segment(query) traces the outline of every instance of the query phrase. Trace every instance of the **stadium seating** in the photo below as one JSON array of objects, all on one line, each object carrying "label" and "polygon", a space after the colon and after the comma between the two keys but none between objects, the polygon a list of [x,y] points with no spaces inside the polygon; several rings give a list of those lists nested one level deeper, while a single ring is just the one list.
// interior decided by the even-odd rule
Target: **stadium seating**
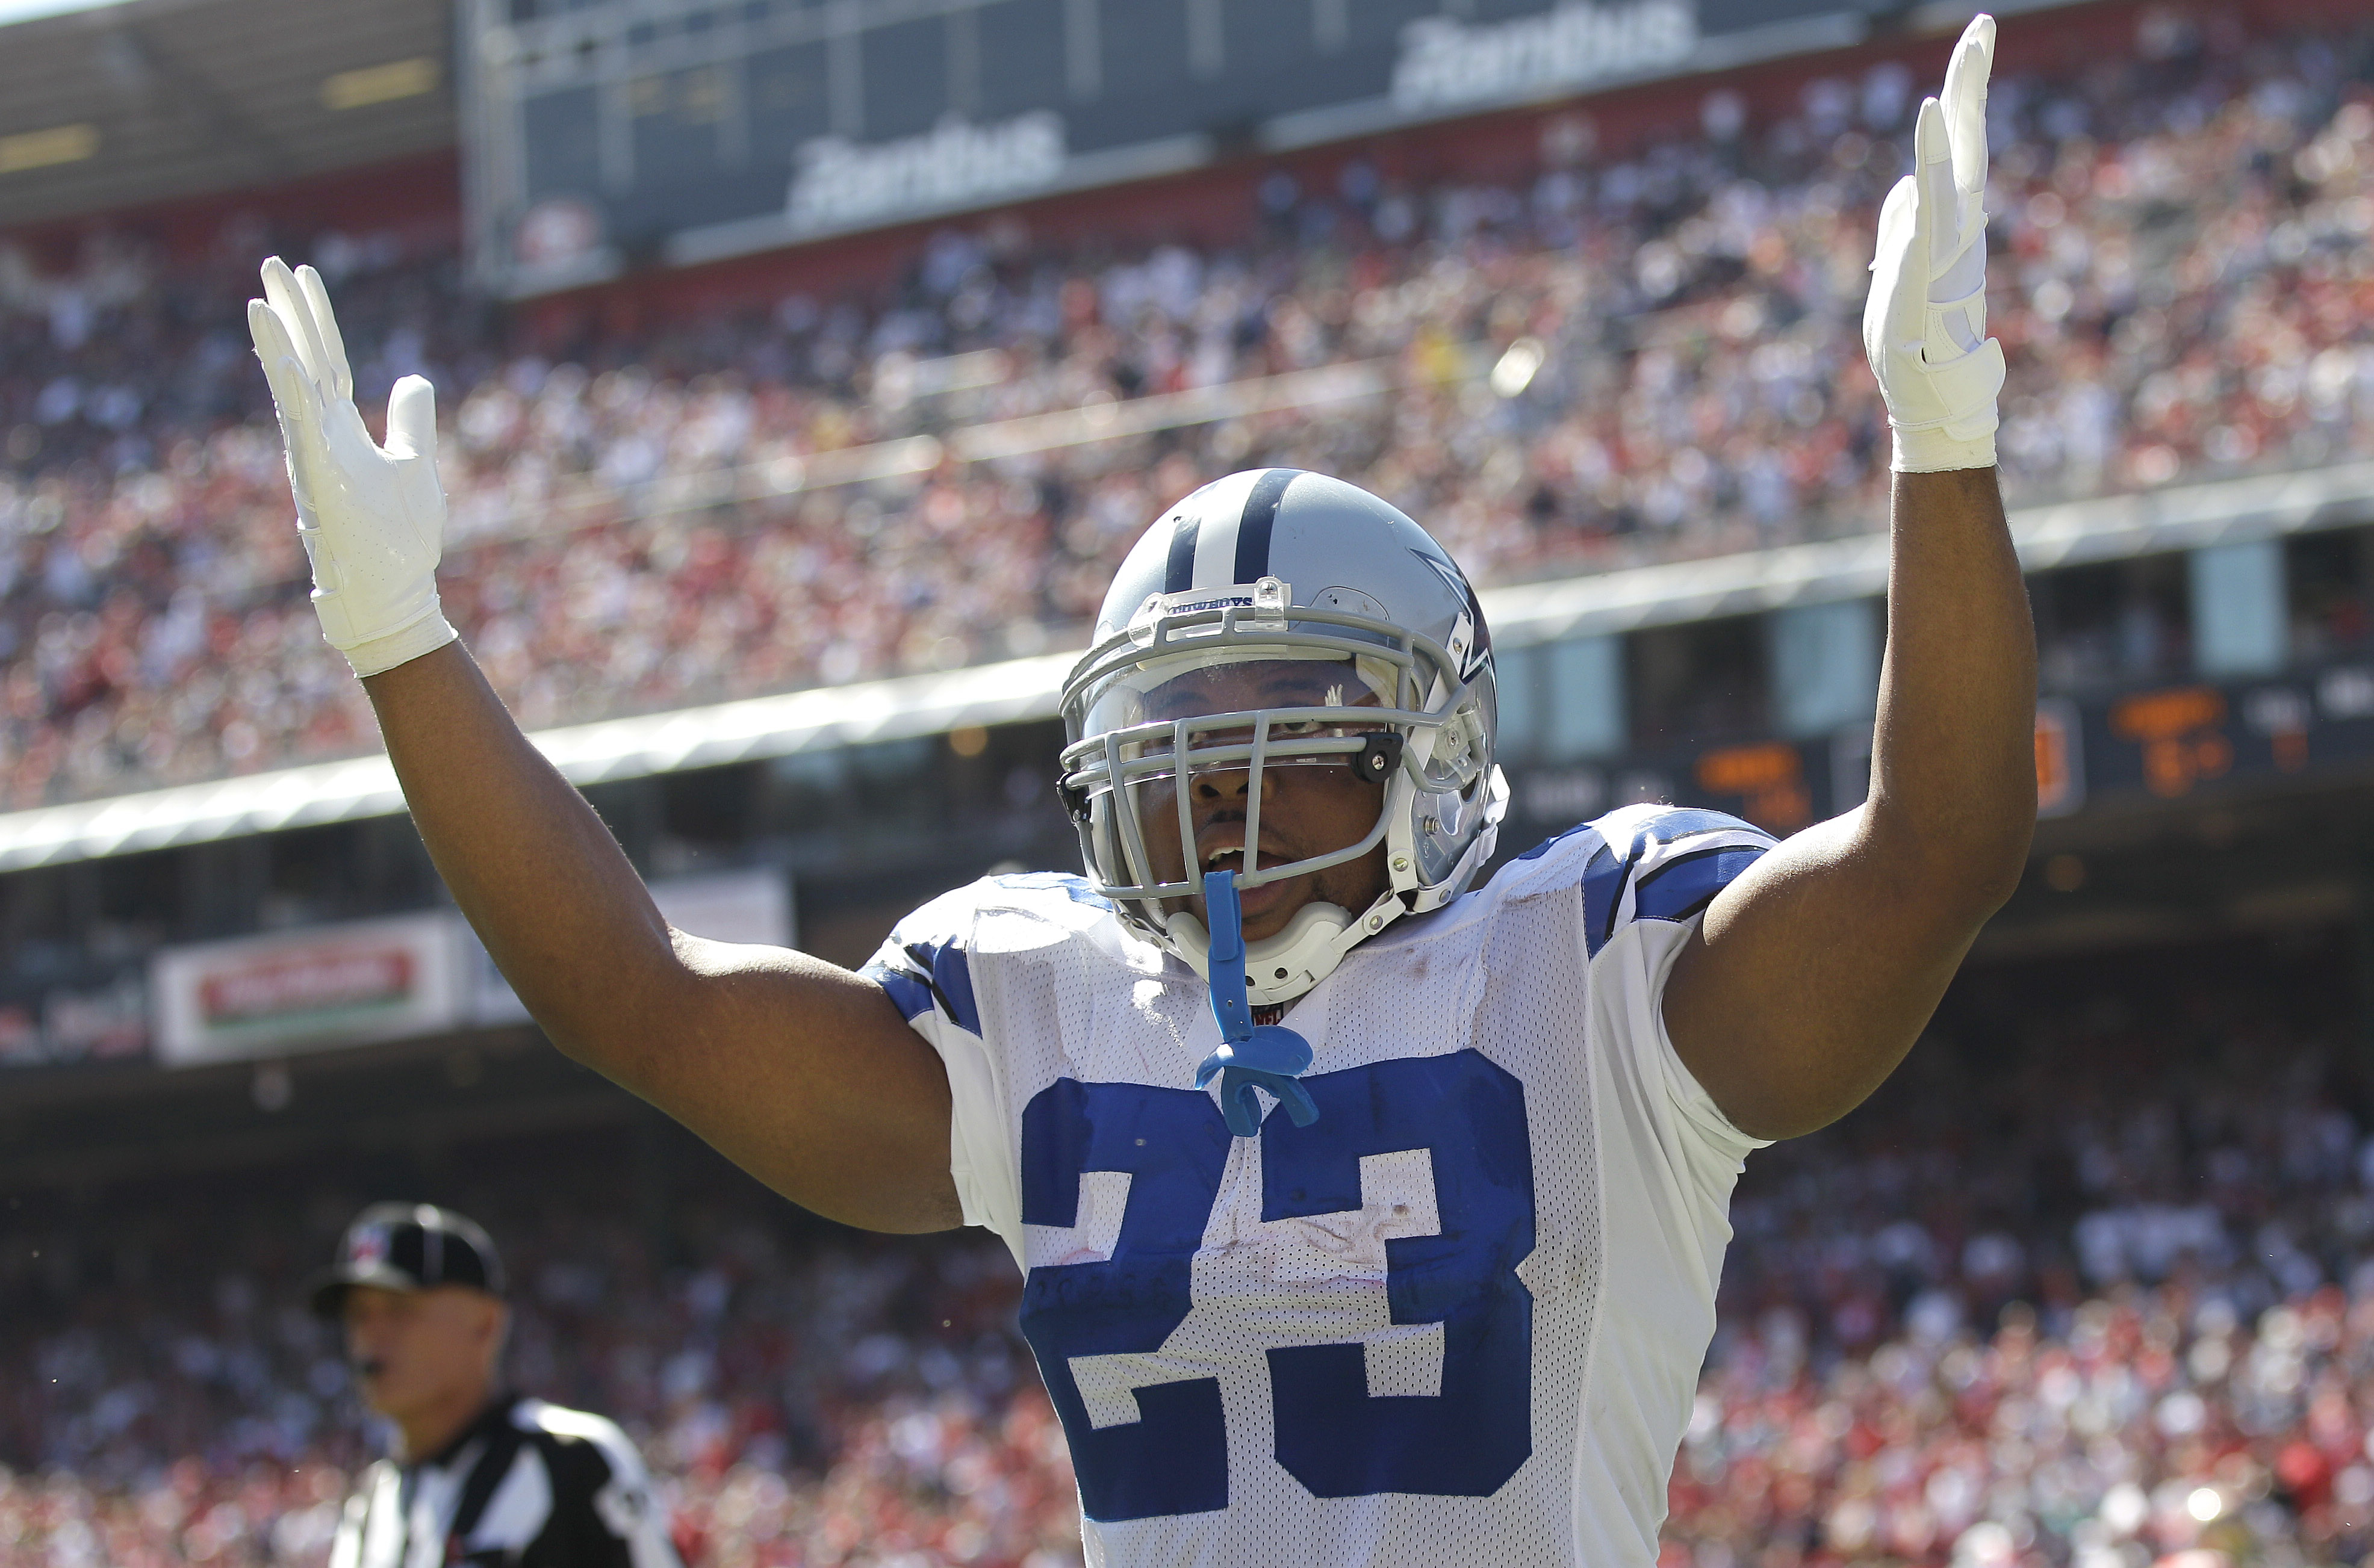
[{"label": "stadium seating", "polygon": [[[1669,1568],[1880,1562],[2116,1568],[2203,1547],[2238,1562],[2356,1562],[2373,1539],[2374,1153],[2330,988],[2313,984],[2337,953],[2230,950],[2174,955],[2193,978],[2169,988],[2170,954],[1986,971],[1959,984],[1932,1040],[1872,1105],[1832,1131],[1751,1157],[1737,1201],[1718,1335],[1672,1489]],[[1060,1437],[1011,1322],[1018,1291],[1001,1248],[981,1237],[867,1238],[822,1230],[711,1163],[677,1176],[663,1257],[617,1158],[559,1136],[475,1152],[462,1200],[488,1220],[509,1250],[522,1305],[510,1366],[523,1387],[617,1414],[646,1445],[685,1535],[709,1565],[918,1562],[1046,1566],[1077,1560],[1071,1486]],[[99,1217],[60,1207],[11,1226],[29,1243],[0,1262],[0,1562],[319,1563],[336,1492],[367,1451],[330,1334],[297,1311],[296,1285],[360,1195],[300,1169],[279,1180],[127,1186]]]},{"label": "stadium seating", "polygon": [[[0,809],[354,753],[374,743],[364,703],[307,612],[276,442],[239,319],[255,253],[275,242],[323,266],[341,302],[367,407],[407,369],[439,381],[453,509],[448,603],[510,700],[535,725],[1031,651],[1075,637],[1122,548],[1159,506],[1208,475],[1263,462],[1332,469],[1376,488],[1423,520],[1485,580],[1506,581],[1874,528],[1883,515],[1884,443],[1857,337],[1875,203],[1898,170],[1909,77],[1888,64],[1809,87],[1799,112],[1744,135],[1735,99],[1709,99],[1706,134],[1596,163],[1554,136],[1531,183],[1401,189],[1356,161],[1331,190],[1271,179],[1238,247],[1206,253],[1174,245],[1121,260],[1035,250],[1000,225],[935,239],[899,287],[871,299],[806,299],[533,345],[461,298],[457,259],[381,236],[280,235],[237,223],[204,263],[162,263],[128,239],[97,245],[67,274],[0,250]],[[2374,223],[2374,116],[2364,29],[2250,38],[2145,11],[2132,59],[2072,81],[2013,77],[1996,87],[1994,328],[2012,355],[2003,450],[2014,497],[2032,499],[2374,452],[2374,358],[2359,342]],[[1330,401],[1245,395],[1240,416],[1148,430],[1147,400],[1332,365],[1369,366],[1381,391]],[[985,441],[964,433],[1066,410],[1071,434]]]}]

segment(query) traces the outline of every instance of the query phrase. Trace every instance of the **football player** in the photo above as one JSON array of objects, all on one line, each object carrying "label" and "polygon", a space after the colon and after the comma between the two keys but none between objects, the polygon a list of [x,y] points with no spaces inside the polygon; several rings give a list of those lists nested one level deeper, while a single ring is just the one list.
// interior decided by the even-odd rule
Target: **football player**
[{"label": "football player", "polygon": [[1749,1150],[1823,1126],[1863,1099],[1910,1048],[1977,930],[2018,879],[2033,824],[2033,635],[1992,465],[2003,356],[1984,329],[1984,99],[1994,27],[1980,18],[1917,121],[1914,167],[1884,207],[1864,339],[1891,420],[1895,478],[1886,646],[1868,802],[1785,840],[1710,812],[1632,805],[1533,848],[1479,884],[1503,810],[1489,634],[1463,573],[1410,518],[1344,482],[1279,468],[1219,479],[1157,518],[1121,569],[1064,697],[1063,799],[1080,828],[1086,874],[993,877],[926,905],[856,974],[795,953],[706,942],[669,929],[603,824],[517,728],[439,613],[433,575],[443,516],[427,382],[397,384],[384,449],[368,437],[319,279],[269,262],[251,323],[281,415],[323,626],[365,681],[412,813],[457,902],[556,1045],[672,1113],[788,1198],[845,1223],[899,1232],[979,1223],[1003,1236],[1026,1274],[1022,1325],[1070,1438],[1092,1562],[1651,1564],[1672,1464],[1711,1331],[1731,1187]]}]

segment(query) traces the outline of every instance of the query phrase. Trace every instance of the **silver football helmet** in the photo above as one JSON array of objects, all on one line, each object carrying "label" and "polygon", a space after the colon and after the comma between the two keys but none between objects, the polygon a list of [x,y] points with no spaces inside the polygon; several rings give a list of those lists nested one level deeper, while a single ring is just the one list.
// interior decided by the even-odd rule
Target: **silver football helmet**
[{"label": "silver football helmet", "polygon": [[[1062,757],[1061,793],[1079,832],[1088,879],[1129,924],[1205,976],[1209,936],[1186,905],[1203,888],[1189,787],[1199,778],[1235,774],[1246,804],[1236,887],[1246,890],[1354,860],[1383,846],[1389,886],[1363,911],[1314,901],[1247,954],[1249,995],[1255,1005],[1285,1003],[1317,985],[1353,947],[1404,915],[1434,909],[1459,895],[1491,856],[1509,792],[1494,759],[1497,696],[1488,635],[1475,591],[1451,556],[1403,512],[1352,485],[1310,472],[1279,468],[1241,472],[1206,485],[1170,509],[1128,554],[1099,614],[1091,649],[1070,673],[1061,700],[1069,740]],[[1347,766],[1383,787],[1377,823],[1355,843],[1288,860],[1268,850],[1259,825],[1265,769]],[[1149,835],[1178,835],[1180,873],[1158,873]]]}]

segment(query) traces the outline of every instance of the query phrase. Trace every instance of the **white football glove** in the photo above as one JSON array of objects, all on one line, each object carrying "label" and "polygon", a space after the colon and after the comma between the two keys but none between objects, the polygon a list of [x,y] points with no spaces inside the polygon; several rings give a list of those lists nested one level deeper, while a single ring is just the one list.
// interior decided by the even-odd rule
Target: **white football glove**
[{"label": "white football glove", "polygon": [[2003,351],[1985,331],[1986,216],[1983,205],[1988,164],[1985,104],[1995,35],[1995,20],[1983,13],[1972,19],[1955,48],[1941,100],[1924,99],[1915,126],[1915,169],[1891,190],[1883,206],[1863,331],[1867,357],[1882,391],[1893,434],[1893,468],[1898,472],[1929,472],[1991,467],[1995,463],[1996,400],[2006,373]]},{"label": "white football glove", "polygon": [[319,275],[309,264],[294,271],[274,256],[261,269],[265,298],[249,301],[249,323],[279,415],[300,536],[314,577],[311,599],[328,641],[345,654],[359,677],[372,675],[421,656],[456,638],[441,613],[435,580],[447,509],[435,467],[436,427],[433,389],[425,378],[406,375],[391,390],[385,449],[373,442],[353,399],[353,380],[343,341]]}]

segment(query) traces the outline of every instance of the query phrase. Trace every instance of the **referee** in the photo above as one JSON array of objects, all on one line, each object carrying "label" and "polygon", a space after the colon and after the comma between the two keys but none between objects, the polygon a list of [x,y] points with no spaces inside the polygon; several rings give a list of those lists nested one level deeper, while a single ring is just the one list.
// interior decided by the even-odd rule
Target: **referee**
[{"label": "referee", "polygon": [[369,1467],[347,1500],[329,1561],[330,1568],[433,1568],[464,1563],[505,1568],[680,1568],[641,1457],[614,1422],[501,1390],[496,1373],[510,1323],[500,1263],[484,1229],[457,1212],[425,1204],[381,1203],[365,1210],[345,1231],[336,1263],[316,1278],[310,1294],[315,1314],[341,1323],[350,1364],[366,1404],[397,1429],[396,1455]]}]

